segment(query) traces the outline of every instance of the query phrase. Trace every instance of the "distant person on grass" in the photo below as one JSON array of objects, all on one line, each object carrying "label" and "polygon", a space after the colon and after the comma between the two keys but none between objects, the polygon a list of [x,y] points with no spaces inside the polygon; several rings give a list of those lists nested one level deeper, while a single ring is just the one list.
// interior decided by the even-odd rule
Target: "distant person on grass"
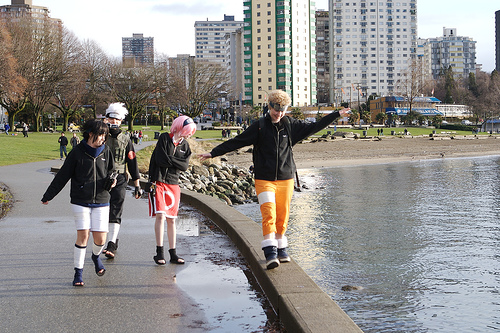
[{"label": "distant person on grass", "polygon": [[71,140],[70,138],[70,143],[72,147],[73,150],[80,142],[80,138],[77,135],[76,133],[73,133]]},{"label": "distant person on grass", "polygon": [[58,140],[58,141],[60,145],[60,158],[62,161],[63,157],[63,153],[64,153],[64,157],[67,157],[67,150],[68,140],[64,132],[61,132],[61,134]]},{"label": "distant person on grass", "polygon": [[290,258],[287,252],[288,243],[285,234],[288,224],[290,205],[294,187],[294,177],[296,168],[292,153],[292,148],[296,143],[326,127],[339,117],[347,117],[350,112],[348,108],[333,112],[323,117],[317,123],[309,123],[285,116],[286,111],[291,102],[289,95],[281,90],[274,90],[269,95],[269,113],[249,126],[245,131],[233,138],[213,148],[211,152],[198,155],[201,160],[217,157],[246,146],[253,145],[253,158],[255,178],[255,187],[261,211],[262,219],[263,240],[261,246],[265,256],[267,269],[273,269],[279,266],[281,262],[289,262]]},{"label": "distant person on grass", "polygon": [[91,257],[94,264],[96,274],[100,276],[104,275],[105,269],[100,258],[101,253],[104,247],[108,230],[110,189],[116,184],[116,180],[111,183],[109,177],[114,168],[114,161],[110,150],[104,143],[108,134],[108,126],[101,121],[92,119],[86,122],[83,128],[84,132],[82,142],[74,149],[70,153],[44,194],[41,200],[45,206],[65,187],[67,182],[71,179],[70,194],[70,199],[77,232],[77,236],[74,251],[74,275],[73,286],[84,286],[82,275],[87,245],[91,231],[93,239],[92,253]]}]

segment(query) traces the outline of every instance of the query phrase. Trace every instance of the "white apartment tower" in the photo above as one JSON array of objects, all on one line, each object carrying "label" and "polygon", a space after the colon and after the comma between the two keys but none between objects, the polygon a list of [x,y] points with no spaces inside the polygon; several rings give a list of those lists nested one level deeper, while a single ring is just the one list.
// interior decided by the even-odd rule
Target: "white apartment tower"
[{"label": "white apartment tower", "polygon": [[197,60],[206,61],[223,64],[226,62],[225,39],[225,35],[242,27],[243,22],[234,20],[234,16],[224,15],[224,20],[222,21],[196,21],[195,24],[195,47],[196,53],[195,55]]},{"label": "white apartment tower", "polygon": [[426,50],[428,54],[425,58],[426,62],[429,63],[428,68],[432,73],[433,78],[436,79],[442,74],[442,71],[451,67],[455,79],[463,78],[467,78],[470,73],[475,73],[476,69],[476,41],[469,37],[465,37],[457,36],[456,28],[443,28],[443,36],[435,38],[419,39],[419,47],[418,54],[425,54]]},{"label": "white apartment tower", "polygon": [[315,28],[315,17],[314,2],[307,0],[249,0],[244,0],[244,7],[244,77],[245,103],[253,105],[262,105],[267,104],[267,97],[269,90],[280,89],[290,94],[293,106],[300,106],[316,104]]},{"label": "white apartment tower", "polygon": [[365,97],[372,94],[381,96],[394,94],[396,83],[403,71],[408,68],[412,60],[416,56],[417,42],[417,0],[329,0],[331,17],[330,31],[331,41],[330,67],[331,71],[330,82],[330,88],[333,93],[333,103],[349,100],[349,94],[361,92]]}]

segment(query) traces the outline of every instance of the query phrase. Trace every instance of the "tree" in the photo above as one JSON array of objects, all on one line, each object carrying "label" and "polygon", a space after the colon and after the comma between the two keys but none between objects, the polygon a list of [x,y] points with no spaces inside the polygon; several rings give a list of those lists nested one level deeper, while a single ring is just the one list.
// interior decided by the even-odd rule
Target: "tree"
[{"label": "tree", "polygon": [[20,70],[20,67],[14,53],[15,52],[13,42],[8,30],[3,21],[0,21],[0,105],[6,109],[8,114],[8,122],[12,127],[14,123],[14,118],[17,113],[23,110],[25,105],[24,90],[27,83]]},{"label": "tree", "polygon": [[387,114],[384,112],[379,112],[376,116],[376,121],[380,124],[384,124],[385,122],[388,118]]},{"label": "tree", "polygon": [[[29,18],[24,18],[17,21],[10,21],[8,27],[15,44],[14,54],[18,61],[19,69],[27,83],[22,96],[29,107],[30,115],[33,119],[33,127],[35,131],[40,130],[40,118],[45,107],[54,94],[56,84],[60,78],[60,72],[56,70],[57,63],[59,63],[62,56],[61,49],[61,32],[47,17],[36,22]],[[27,105],[23,103],[18,103],[19,105]]]},{"label": "tree", "polygon": [[445,96],[443,102],[443,103],[448,104],[452,104],[454,103],[453,96],[453,91],[455,88],[455,82],[453,74],[453,70],[451,66],[448,67],[448,68],[443,71],[443,74],[445,82]]},{"label": "tree", "polygon": [[292,107],[291,110],[291,116],[296,119],[303,120],[305,119],[305,115],[304,114],[299,107]]},{"label": "tree", "polygon": [[156,55],[154,59],[158,59],[153,66],[153,79],[151,83],[153,100],[156,104],[159,115],[161,127],[161,130],[164,130],[165,120],[173,119],[178,115],[172,108],[179,104],[180,100],[185,100],[186,96],[183,96],[187,91],[181,76],[175,69],[173,71],[169,66],[167,57],[163,55]]},{"label": "tree", "polygon": [[200,116],[210,102],[217,102],[221,95],[227,95],[229,88],[227,73],[220,65],[206,62],[192,61],[190,70],[189,71],[189,80],[187,88],[186,99],[180,101],[180,110],[183,114],[192,117]]},{"label": "tree", "polygon": [[128,111],[127,119],[129,120],[128,129],[132,132],[134,120],[144,111],[151,101],[154,90],[151,84],[154,80],[154,72],[151,67],[143,67],[129,68],[120,63],[115,63],[107,80],[107,84],[110,88],[113,96],[120,102],[124,103]]},{"label": "tree", "polygon": [[397,94],[403,97],[408,106],[407,118],[410,122],[417,118],[417,114],[413,109],[414,103],[416,98],[425,92],[431,81],[429,77],[425,73],[423,61],[417,58],[411,60],[411,62],[406,70],[401,73],[401,78],[396,83]]},{"label": "tree", "polygon": [[82,103],[90,108],[93,114],[93,118],[97,118],[97,111],[98,105],[108,103],[109,88],[107,85],[107,77],[109,77],[109,69],[112,64],[110,59],[102,49],[95,41],[89,40],[85,40],[82,44],[82,51],[80,59],[83,73],[85,80],[85,92]]},{"label": "tree", "polygon": [[468,83],[468,88],[475,98],[479,97],[479,88],[476,81],[476,77],[474,73],[472,71],[470,74],[469,72]]},{"label": "tree", "polygon": [[81,44],[74,34],[64,28],[62,42],[62,56],[61,61],[58,65],[57,70],[60,71],[60,79],[55,89],[54,98],[51,104],[59,110],[63,116],[63,131],[66,131],[70,117],[78,113],[81,109],[80,105],[85,91],[85,87],[86,83],[82,59],[82,51]]}]

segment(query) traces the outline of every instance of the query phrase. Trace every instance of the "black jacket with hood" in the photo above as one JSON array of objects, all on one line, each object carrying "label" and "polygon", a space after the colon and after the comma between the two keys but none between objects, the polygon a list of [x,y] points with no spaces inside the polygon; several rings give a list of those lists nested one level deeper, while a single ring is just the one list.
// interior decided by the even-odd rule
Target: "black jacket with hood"
[{"label": "black jacket with hood", "polygon": [[172,184],[177,185],[179,181],[179,175],[181,171],[185,171],[188,169],[190,156],[192,154],[188,143],[185,139],[176,146],[175,146],[169,132],[164,132],[159,138],[150,160],[149,171],[149,178],[150,182],[158,181],[167,184]]},{"label": "black jacket with hood", "polygon": [[103,186],[107,178],[111,173],[114,168],[114,162],[112,154],[109,148],[105,146],[102,152],[96,158],[87,152],[86,143],[83,141],[69,153],[63,165],[56,175],[44,194],[41,202],[50,201],[63,189],[67,182],[71,179],[70,195],[72,204],[79,204],[83,205],[96,204],[104,204],[109,203],[110,195],[108,191],[104,190]]},{"label": "black jacket with hood", "polygon": [[[277,124],[273,124],[269,115],[266,116],[264,122],[257,121],[252,124],[241,134],[215,147],[211,152],[212,157],[216,157],[249,145],[253,145],[253,158],[255,179],[272,181],[293,179],[296,169],[291,147],[298,142],[319,131],[331,124],[334,120],[340,116],[340,112],[336,111],[325,116],[316,123],[310,123],[285,116]],[[289,126],[284,125],[287,120],[289,122]],[[259,126],[262,122],[264,127]],[[288,127],[291,133],[288,133]]]}]

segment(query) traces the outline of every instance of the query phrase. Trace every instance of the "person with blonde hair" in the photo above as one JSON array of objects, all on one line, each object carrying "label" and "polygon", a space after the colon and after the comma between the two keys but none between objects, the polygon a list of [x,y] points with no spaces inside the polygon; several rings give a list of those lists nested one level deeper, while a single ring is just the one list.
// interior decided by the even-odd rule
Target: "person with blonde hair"
[{"label": "person with blonde hair", "polygon": [[262,217],[263,240],[261,246],[265,256],[267,269],[273,269],[279,266],[281,262],[289,262],[290,258],[287,252],[288,242],[285,233],[287,229],[291,202],[294,186],[294,176],[296,168],[292,152],[292,148],[296,143],[326,127],[339,117],[345,117],[349,115],[349,109],[344,109],[330,113],[315,123],[310,123],[285,116],[288,107],[291,103],[290,95],[281,90],[275,90],[270,92],[268,99],[269,103],[269,113],[249,126],[246,130],[237,136],[213,148],[211,152],[198,155],[201,160],[216,157],[249,145],[253,145],[253,157],[255,181],[255,186]]},{"label": "person with blonde hair", "polygon": [[164,255],[164,225],[165,219],[167,224],[167,234],[169,246],[170,263],[179,264],[184,264],[185,260],[177,256],[176,249],[176,229],[175,220],[177,217],[180,199],[179,175],[181,171],[185,171],[188,169],[191,152],[187,139],[196,133],[196,125],[190,117],[182,115],[173,120],[170,133],[166,132],[160,135],[159,139],[150,159],[149,172],[149,181],[151,185],[149,192],[149,215],[155,219],[156,254],[153,258],[156,264],[161,265],[167,264]]}]

